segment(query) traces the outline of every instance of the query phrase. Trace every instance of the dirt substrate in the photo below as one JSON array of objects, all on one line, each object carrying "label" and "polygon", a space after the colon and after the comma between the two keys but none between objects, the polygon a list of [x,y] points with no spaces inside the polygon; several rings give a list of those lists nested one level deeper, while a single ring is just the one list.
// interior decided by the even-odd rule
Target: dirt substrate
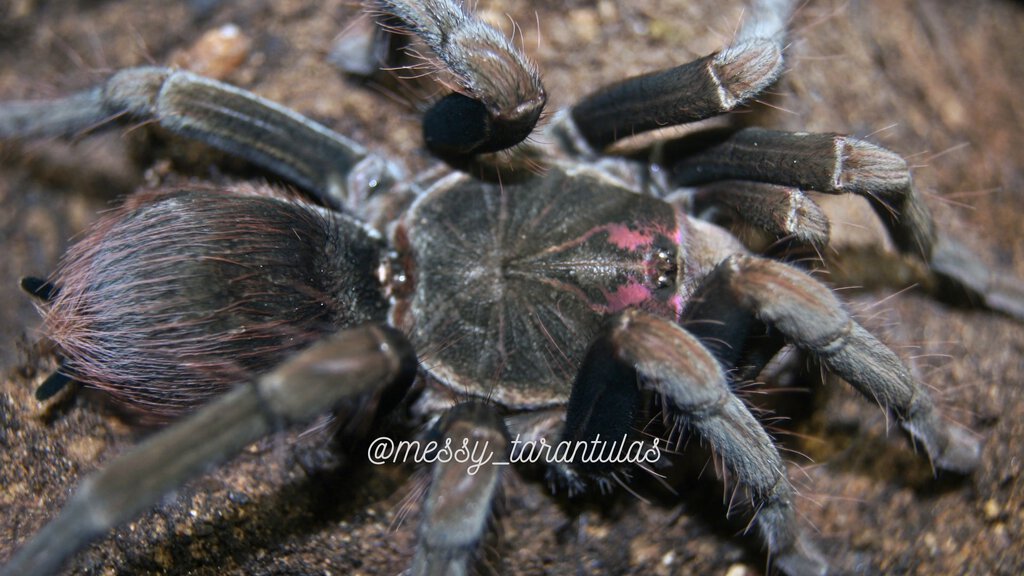
[{"label": "dirt substrate", "polygon": [[[1024,481],[1024,327],[994,314],[957,309],[908,291],[867,311],[889,342],[914,363],[952,418],[968,425],[986,440],[981,468],[967,479],[937,478],[895,431],[887,435],[884,414],[840,384],[794,397],[813,406],[782,427],[794,433],[783,446],[813,456],[813,465],[797,455],[790,474],[803,492],[798,509],[838,573],[939,574],[1018,574],[1024,571]],[[1019,96],[1024,90],[1024,5],[1003,0],[962,3],[933,0],[820,1],[797,14],[786,78],[749,118],[756,123],[789,130],[836,131],[869,137],[909,158],[918,189],[925,193],[942,229],[972,247],[986,263],[1024,278],[1024,107]],[[110,201],[147,181],[180,178],[225,179],[250,170],[135,130],[83,141],[75,147],[52,143],[0,147],[0,299],[0,364],[4,377],[0,399],[0,561],[55,515],[81,478],[133,444],[142,433],[82,394],[46,408],[31,393],[54,364],[40,351],[37,315],[16,286],[19,276],[48,274],[72,238]],[[0,99],[56,95],[89,85],[116,68],[154,63],[195,65],[215,48],[196,46],[203,35],[233,22],[250,43],[225,40],[241,63],[225,63],[226,79],[298,110],[382,152],[402,157],[416,170],[432,164],[421,150],[416,109],[400,102],[405,96],[348,80],[325,62],[333,38],[353,18],[355,2],[287,0],[163,2],[14,0],[0,10]],[[405,502],[419,478],[408,467],[373,467],[318,438],[301,440],[287,433],[251,447],[233,462],[180,490],[176,497],[75,557],[68,574],[397,574],[407,566],[414,545],[419,501]],[[575,504],[549,497],[542,481],[514,478],[505,491],[501,538],[494,543],[494,569],[514,574],[760,574],[766,563],[755,542],[735,535],[743,524],[723,520],[720,490],[712,472],[676,481],[677,498],[654,486],[640,486],[649,503],[624,492]],[[524,44],[543,71],[552,111],[604,82],[696,57],[721,45],[740,21],[741,2],[601,1],[487,1],[479,4],[501,22],[506,11],[520,26]],[[855,242],[855,230],[839,207],[836,242]],[[890,291],[854,293],[854,306],[881,301]]]}]

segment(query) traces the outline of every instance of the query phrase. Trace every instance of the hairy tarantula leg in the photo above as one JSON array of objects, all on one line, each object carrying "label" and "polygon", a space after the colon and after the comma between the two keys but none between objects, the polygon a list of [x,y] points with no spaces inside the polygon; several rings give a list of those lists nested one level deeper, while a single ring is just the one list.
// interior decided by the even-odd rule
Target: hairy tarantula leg
[{"label": "hairy tarantula leg", "polygon": [[417,576],[440,575],[463,575],[473,573],[472,566],[492,518],[492,505],[499,490],[504,466],[495,463],[508,463],[509,434],[503,421],[491,407],[481,403],[464,403],[449,410],[436,425],[429,439],[437,441],[442,450],[448,450],[450,458],[439,458],[433,468],[430,488],[423,506],[423,519],[419,529],[418,543],[410,574]]},{"label": "hairy tarantula leg", "polygon": [[536,68],[503,34],[465,8],[462,2],[451,0],[373,0],[370,5],[401,20],[407,29],[421,38],[454,77],[453,93],[443,98],[428,110],[423,119],[423,130],[426,146],[442,158],[461,157],[502,150],[522,142],[533,130],[546,102],[546,95]]},{"label": "hairy tarantula leg", "polygon": [[776,330],[757,319],[750,310],[737,306],[730,300],[704,296],[699,290],[691,299],[680,318],[680,323],[688,333],[698,338],[706,349],[716,357],[732,382],[741,382],[756,378],[766,366],[786,344],[785,338]]},{"label": "hairy tarantula leg", "polygon": [[700,120],[728,112],[750,101],[778,79],[782,69],[785,30],[794,2],[787,0],[764,0],[754,3],[752,16],[748,17],[731,45],[724,49],[680,66],[649,73],[609,85],[590,94],[572,107],[570,115],[575,128],[592,150],[601,150],[618,140],[647,131]]},{"label": "hairy tarantula leg", "polygon": [[936,235],[932,218],[927,206],[912,187],[910,173],[905,160],[893,152],[862,140],[835,134],[794,133],[754,128],[747,128],[731,134],[723,141],[691,155],[668,152],[665,156],[679,158],[672,163],[673,185],[692,186],[720,180],[740,179],[784,185],[829,194],[853,193],[867,198],[886,226],[897,247],[902,251],[919,255],[926,261],[930,260]]},{"label": "hairy tarantula leg", "polygon": [[1018,321],[1024,322],[1024,280],[1007,273],[997,271],[989,267],[984,260],[961,243],[946,235],[938,235],[931,261],[926,263],[916,260],[909,260],[897,254],[885,254],[870,246],[858,249],[845,249],[840,252],[826,252],[830,282],[836,285],[861,286],[869,289],[878,286],[916,286],[937,300],[950,306],[985,309],[1003,314]]},{"label": "hairy tarantula leg", "polygon": [[[563,440],[571,442],[591,442],[596,436],[618,438],[634,426],[634,414],[643,391],[655,392],[665,405],[665,412],[695,431],[711,445],[752,498],[756,514],[754,522],[776,563],[789,574],[825,574],[828,564],[799,527],[794,508],[795,492],[786,474],[786,467],[771,439],[740,399],[730,391],[726,376],[718,362],[698,340],[672,321],[639,310],[631,309],[614,316],[588,351],[570,395]],[[609,464],[574,464],[570,468],[559,470],[571,483],[576,473],[598,473]]]},{"label": "hairy tarantula leg", "polygon": [[943,420],[927,391],[919,384],[895,354],[850,317],[832,291],[803,272],[781,263],[744,255],[735,255],[725,260],[708,276],[691,301],[691,306],[704,310],[691,312],[705,318],[712,316],[711,307],[726,309],[737,307],[750,311],[761,321],[781,331],[794,345],[815,355],[825,368],[843,378],[867,398],[874,400],[895,416],[914,442],[921,443],[936,468],[962,473],[970,473],[980,462],[980,444],[965,428]]},{"label": "hairy tarantula leg", "polygon": [[198,140],[259,165],[314,193],[324,203],[335,208],[356,206],[375,190],[383,189],[399,177],[396,168],[366,151],[362,146],[293,111],[241,89],[183,71],[154,67],[142,67],[119,71],[98,87],[58,100],[0,102],[0,138],[7,139],[79,135],[119,119],[155,121],[170,132]]},{"label": "hairy tarantula leg", "polygon": [[828,218],[818,205],[806,194],[798,188],[747,181],[720,181],[699,187],[693,197],[694,213],[700,214],[715,207],[724,207],[742,221],[768,233],[776,240],[788,239],[820,249],[828,244],[830,236],[830,227]]},{"label": "hairy tarantula leg", "polygon": [[979,258],[964,246],[945,235],[939,237],[929,266],[938,281],[937,292],[952,301],[966,301],[1007,315],[1020,321],[1024,321],[1024,281],[1019,278],[993,272],[984,265]]},{"label": "hairy tarantula leg", "polygon": [[381,70],[391,66],[395,54],[407,44],[408,38],[386,32],[386,23],[379,23],[365,13],[350,22],[332,42],[332,46],[327,56],[328,62],[345,73],[360,78],[369,79]]},{"label": "hairy tarantula leg", "polygon": [[337,334],[306,349],[261,378],[234,389],[185,420],[165,430],[113,461],[109,466],[82,482],[59,516],[42,529],[0,571],[0,576],[43,575],[55,573],[66,559],[94,539],[158,502],[160,498],[202,471],[235,455],[246,445],[286,425],[307,422],[335,406],[341,419],[365,418],[385,396],[389,402],[397,389],[406,389],[416,372],[415,354],[403,335],[393,329],[369,324]]}]

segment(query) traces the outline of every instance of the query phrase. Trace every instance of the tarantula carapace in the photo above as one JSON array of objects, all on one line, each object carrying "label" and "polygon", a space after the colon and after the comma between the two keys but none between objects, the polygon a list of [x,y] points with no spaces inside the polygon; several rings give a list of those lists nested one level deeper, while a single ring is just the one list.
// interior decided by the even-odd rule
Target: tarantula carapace
[{"label": "tarantula carapace", "polygon": [[[723,210],[789,246],[824,247],[829,223],[804,191],[862,195],[872,203],[897,246],[993,307],[1020,308],[951,264],[901,157],[862,140],[835,135],[747,129],[697,134],[680,142],[651,146],[642,162],[601,154],[620,140],[661,127],[699,121],[744,106],[778,79],[793,1],[757,0],[729,46],[702,59],[604,87],[553,117],[543,138],[550,145],[522,144],[540,117],[547,95],[533,66],[512,43],[457,2],[437,0],[372,2],[383,35],[413,34],[449,93],[423,115],[426,146],[456,171],[413,178],[399,165],[296,113],[239,89],[183,71],[155,67],[121,70],[96,89],[53,101],[0,103],[0,138],[67,137],[115,120],[148,121],[244,158],[307,191],[309,199],[266,186],[188,186],[139,192],[106,216],[72,249],[52,280],[25,279],[25,289],[46,301],[48,336],[57,344],[62,368],[39,389],[45,397],[72,379],[103,390],[124,408],[160,420],[197,410],[85,482],[61,514],[5,565],[3,574],[50,573],[84,544],[146,508],[191,476],[273,430],[332,411],[348,435],[367,435],[377,415],[401,403],[430,424],[427,436],[457,443],[488,442],[498,462],[517,458],[513,437],[575,444],[642,434],[641,414],[659,414],[670,434],[693,432],[710,445],[752,501],[752,522],[777,567],[790,574],[823,574],[829,565],[796,518],[793,488],[774,442],[732,387],[755,377],[786,344],[798,348],[886,409],[939,469],[968,474],[978,465],[980,444],[968,431],[941,418],[929,395],[898,357],[855,321],[829,289],[793,265],[751,254],[731,233],[693,215],[693,206]],[[434,464],[411,571],[418,574],[465,573],[477,559],[504,469],[453,460]],[[548,463],[551,483],[570,492],[606,486],[621,466],[572,460]]]}]

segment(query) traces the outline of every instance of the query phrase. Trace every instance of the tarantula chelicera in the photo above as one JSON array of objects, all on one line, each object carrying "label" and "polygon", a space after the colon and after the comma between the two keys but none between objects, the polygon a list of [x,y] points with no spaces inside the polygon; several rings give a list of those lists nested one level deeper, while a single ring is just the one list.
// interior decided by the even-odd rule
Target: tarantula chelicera
[{"label": "tarantula chelicera", "polygon": [[[720,210],[788,245],[822,247],[828,242],[828,223],[804,191],[864,195],[878,212],[896,245],[992,307],[1020,306],[982,285],[940,248],[928,210],[913,190],[904,160],[865,141],[828,134],[794,134],[755,129],[708,133],[648,150],[643,161],[604,156],[604,150],[631,135],[726,113],[760,95],[780,74],[791,1],[759,0],[727,48],[692,62],[604,87],[552,118],[543,139],[551,144],[539,154],[530,143],[505,154],[533,131],[547,98],[537,73],[511,42],[456,3],[436,0],[375,2],[385,31],[413,33],[430,49],[437,73],[452,92],[429,108],[422,123],[426,145],[458,171],[419,176],[304,117],[239,89],[181,71],[155,67],[123,70],[95,89],[59,100],[0,104],[0,136],[11,139],[76,134],[115,119],[144,120],[243,157],[309,192],[310,200],[266,186],[162,188],[141,192],[104,217],[70,253],[51,280],[26,279],[25,289],[46,301],[48,335],[57,344],[63,367],[39,388],[43,398],[73,379],[106,391],[120,406],[156,419],[171,419],[205,405],[85,482],[62,514],[12,557],[3,574],[49,573],[90,540],[138,513],[193,475],[275,429],[331,411],[349,435],[367,435],[377,416],[401,401],[430,423],[431,438],[489,444],[498,462],[517,458],[511,438],[588,443],[642,432],[644,414],[659,414],[673,435],[683,429],[711,445],[752,501],[754,526],[777,566],[790,574],[824,574],[828,564],[796,519],[793,490],[774,442],[731,388],[758,374],[785,344],[795,346],[885,408],[938,468],[968,474],[979,464],[979,442],[964,429],[941,419],[926,391],[894,354],[852,319],[829,289],[793,265],[751,254],[733,235],[693,214]],[[412,573],[468,572],[484,539],[504,468],[453,460],[433,465]],[[572,459],[549,465],[551,483],[571,492],[604,484],[619,467]]]}]

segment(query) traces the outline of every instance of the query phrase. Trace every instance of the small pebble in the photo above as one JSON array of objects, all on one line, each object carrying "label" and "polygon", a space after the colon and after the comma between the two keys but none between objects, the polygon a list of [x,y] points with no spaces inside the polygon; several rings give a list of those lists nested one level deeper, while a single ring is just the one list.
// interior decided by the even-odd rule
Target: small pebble
[{"label": "small pebble", "polygon": [[172,56],[171,61],[172,65],[206,77],[220,80],[224,79],[237,69],[249,56],[252,45],[251,40],[235,24],[226,24],[202,35],[191,47]]},{"label": "small pebble", "polygon": [[997,501],[990,498],[983,504],[983,513],[986,520],[991,521],[997,520],[1002,515],[1002,510]]}]

